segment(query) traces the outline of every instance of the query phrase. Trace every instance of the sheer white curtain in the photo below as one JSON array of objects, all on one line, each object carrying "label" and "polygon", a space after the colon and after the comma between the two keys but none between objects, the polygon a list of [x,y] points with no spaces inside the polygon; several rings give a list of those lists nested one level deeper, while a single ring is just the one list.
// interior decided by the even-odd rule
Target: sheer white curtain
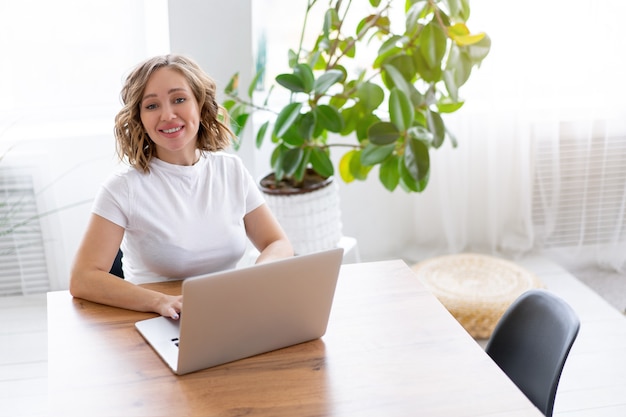
[{"label": "sheer white curtain", "polygon": [[473,0],[469,27],[474,31],[485,30],[493,41],[491,53],[461,92],[468,102],[463,109],[446,119],[460,146],[454,150],[448,145],[433,154],[431,182],[426,192],[415,197],[415,243],[431,254],[475,250],[515,257],[531,251],[543,251],[565,263],[593,263],[619,270],[626,269],[626,105],[622,102],[626,94],[625,63],[626,39],[620,35],[621,19],[626,13],[626,4],[618,0],[529,0],[512,9],[509,3],[496,0]]}]

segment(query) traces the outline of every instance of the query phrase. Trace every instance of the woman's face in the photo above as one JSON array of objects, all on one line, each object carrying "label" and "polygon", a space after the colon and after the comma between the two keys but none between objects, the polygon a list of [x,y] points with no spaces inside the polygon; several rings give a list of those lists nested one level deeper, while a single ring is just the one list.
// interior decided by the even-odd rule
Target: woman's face
[{"label": "woman's face", "polygon": [[200,124],[200,114],[199,105],[186,79],[179,71],[166,67],[162,67],[154,72],[148,80],[140,106],[140,117],[145,130],[156,146],[157,157],[166,162],[179,165],[191,165],[197,161],[196,148],[197,136]]}]

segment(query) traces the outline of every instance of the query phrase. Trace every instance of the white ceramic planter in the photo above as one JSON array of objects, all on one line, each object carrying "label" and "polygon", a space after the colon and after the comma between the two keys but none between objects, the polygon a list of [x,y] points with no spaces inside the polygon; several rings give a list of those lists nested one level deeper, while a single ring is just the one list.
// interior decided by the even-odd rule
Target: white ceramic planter
[{"label": "white ceramic planter", "polygon": [[267,203],[287,234],[294,248],[295,254],[305,254],[337,247],[342,235],[341,211],[339,199],[338,186],[335,181],[331,181],[325,186],[313,191],[297,194],[284,195],[264,193]]}]

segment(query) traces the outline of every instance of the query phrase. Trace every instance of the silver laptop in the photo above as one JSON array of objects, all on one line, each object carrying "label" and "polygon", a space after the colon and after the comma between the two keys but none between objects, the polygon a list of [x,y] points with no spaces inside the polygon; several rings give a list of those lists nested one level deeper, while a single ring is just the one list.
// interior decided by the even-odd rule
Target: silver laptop
[{"label": "silver laptop", "polygon": [[175,374],[181,375],[319,338],[325,334],[343,255],[343,248],[329,250],[241,268],[186,279],[182,285],[183,311],[179,320],[160,317],[139,321],[134,326]]}]

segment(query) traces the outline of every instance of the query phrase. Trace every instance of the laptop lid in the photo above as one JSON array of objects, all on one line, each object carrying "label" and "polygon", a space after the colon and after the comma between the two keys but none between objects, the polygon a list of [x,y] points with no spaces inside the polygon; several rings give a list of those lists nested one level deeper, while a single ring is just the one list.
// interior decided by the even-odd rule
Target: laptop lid
[{"label": "laptop lid", "polygon": [[160,317],[137,322],[135,326],[173,371],[180,375],[319,338],[325,334],[343,254],[342,247],[329,250],[280,260],[186,279],[182,285],[183,311],[178,321]]}]

